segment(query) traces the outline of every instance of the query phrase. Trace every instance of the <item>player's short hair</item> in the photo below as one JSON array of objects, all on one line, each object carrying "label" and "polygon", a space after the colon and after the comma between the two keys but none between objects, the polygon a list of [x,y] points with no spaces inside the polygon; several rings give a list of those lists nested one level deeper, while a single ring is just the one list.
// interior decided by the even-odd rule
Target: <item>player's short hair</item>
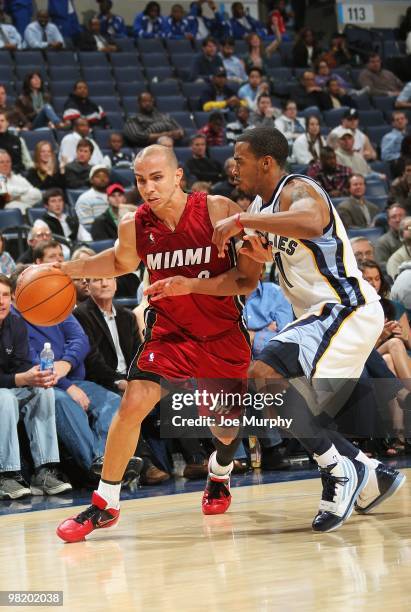
[{"label": "player's short hair", "polygon": [[167,159],[167,161],[177,169],[179,165],[174,149],[169,148],[162,145],[154,144],[146,147],[139,152],[135,157],[135,162],[139,161],[153,153],[159,152],[164,155]]},{"label": "player's short hair", "polygon": [[236,142],[243,142],[248,143],[255,157],[260,158],[265,156],[269,156],[273,158],[281,168],[285,166],[286,161],[289,154],[289,147],[288,142],[282,133],[276,128],[259,127],[247,130],[237,138]]}]

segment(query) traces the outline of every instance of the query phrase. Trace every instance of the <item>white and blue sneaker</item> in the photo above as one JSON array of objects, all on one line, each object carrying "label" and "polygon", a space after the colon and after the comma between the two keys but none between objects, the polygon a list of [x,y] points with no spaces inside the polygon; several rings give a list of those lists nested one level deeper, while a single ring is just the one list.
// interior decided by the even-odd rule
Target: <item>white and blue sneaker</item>
[{"label": "white and blue sneaker", "polygon": [[400,489],[406,480],[406,476],[398,471],[383,464],[380,462],[376,468],[370,470],[370,477],[366,486],[364,487],[355,503],[355,511],[363,515],[369,513],[384,501],[390,497]]},{"label": "white and blue sneaker", "polygon": [[354,504],[361,492],[367,484],[369,476],[369,471],[367,466],[360,462],[355,460],[351,460],[346,457],[342,457],[340,461],[325,468],[319,468],[323,486],[322,498],[319,505],[319,509],[318,513],[314,519],[312,525],[313,530],[319,532],[327,532],[332,531],[340,527],[350,516],[353,510]]}]

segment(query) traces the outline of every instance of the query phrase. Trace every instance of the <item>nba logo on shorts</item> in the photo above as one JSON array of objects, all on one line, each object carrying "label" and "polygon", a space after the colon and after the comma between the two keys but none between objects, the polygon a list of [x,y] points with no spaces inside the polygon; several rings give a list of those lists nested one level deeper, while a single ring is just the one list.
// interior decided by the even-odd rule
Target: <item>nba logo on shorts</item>
[{"label": "nba logo on shorts", "polygon": [[154,354],[152,351],[149,355],[149,361],[152,362],[154,361]]},{"label": "nba logo on shorts", "polygon": [[149,237],[150,242],[154,243],[155,242],[153,233],[151,233],[150,232]]}]

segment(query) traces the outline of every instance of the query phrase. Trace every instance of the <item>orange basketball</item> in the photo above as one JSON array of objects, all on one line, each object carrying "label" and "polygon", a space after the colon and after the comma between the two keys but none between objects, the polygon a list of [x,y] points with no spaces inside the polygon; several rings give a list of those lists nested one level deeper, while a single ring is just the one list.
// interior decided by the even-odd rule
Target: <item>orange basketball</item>
[{"label": "orange basketball", "polygon": [[23,317],[30,323],[41,326],[52,326],[64,321],[72,311],[76,302],[76,290],[71,278],[59,269],[47,269],[37,266],[32,266],[23,272],[18,280],[15,296],[16,306]]}]

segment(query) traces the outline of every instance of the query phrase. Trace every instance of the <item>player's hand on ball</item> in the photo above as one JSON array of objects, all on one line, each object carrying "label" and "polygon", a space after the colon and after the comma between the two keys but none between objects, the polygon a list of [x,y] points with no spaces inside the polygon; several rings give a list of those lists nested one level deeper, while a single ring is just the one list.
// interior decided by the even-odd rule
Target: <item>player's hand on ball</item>
[{"label": "player's hand on ball", "polygon": [[267,261],[273,261],[272,252],[269,243],[261,237],[257,235],[250,235],[252,236],[245,235],[243,238],[244,242],[243,247],[238,251],[241,253],[260,263],[264,263]]},{"label": "player's hand on ball", "polygon": [[191,292],[191,279],[181,276],[176,276],[157,281],[147,287],[144,291],[144,295],[150,296],[152,302],[167,297],[172,297],[190,294]]},{"label": "player's hand on ball", "polygon": [[237,215],[235,215],[222,220],[217,222],[213,233],[212,242],[216,245],[219,252],[219,257],[225,257],[225,252],[228,248],[228,245],[231,238],[236,235],[241,231],[240,227],[238,226]]}]

